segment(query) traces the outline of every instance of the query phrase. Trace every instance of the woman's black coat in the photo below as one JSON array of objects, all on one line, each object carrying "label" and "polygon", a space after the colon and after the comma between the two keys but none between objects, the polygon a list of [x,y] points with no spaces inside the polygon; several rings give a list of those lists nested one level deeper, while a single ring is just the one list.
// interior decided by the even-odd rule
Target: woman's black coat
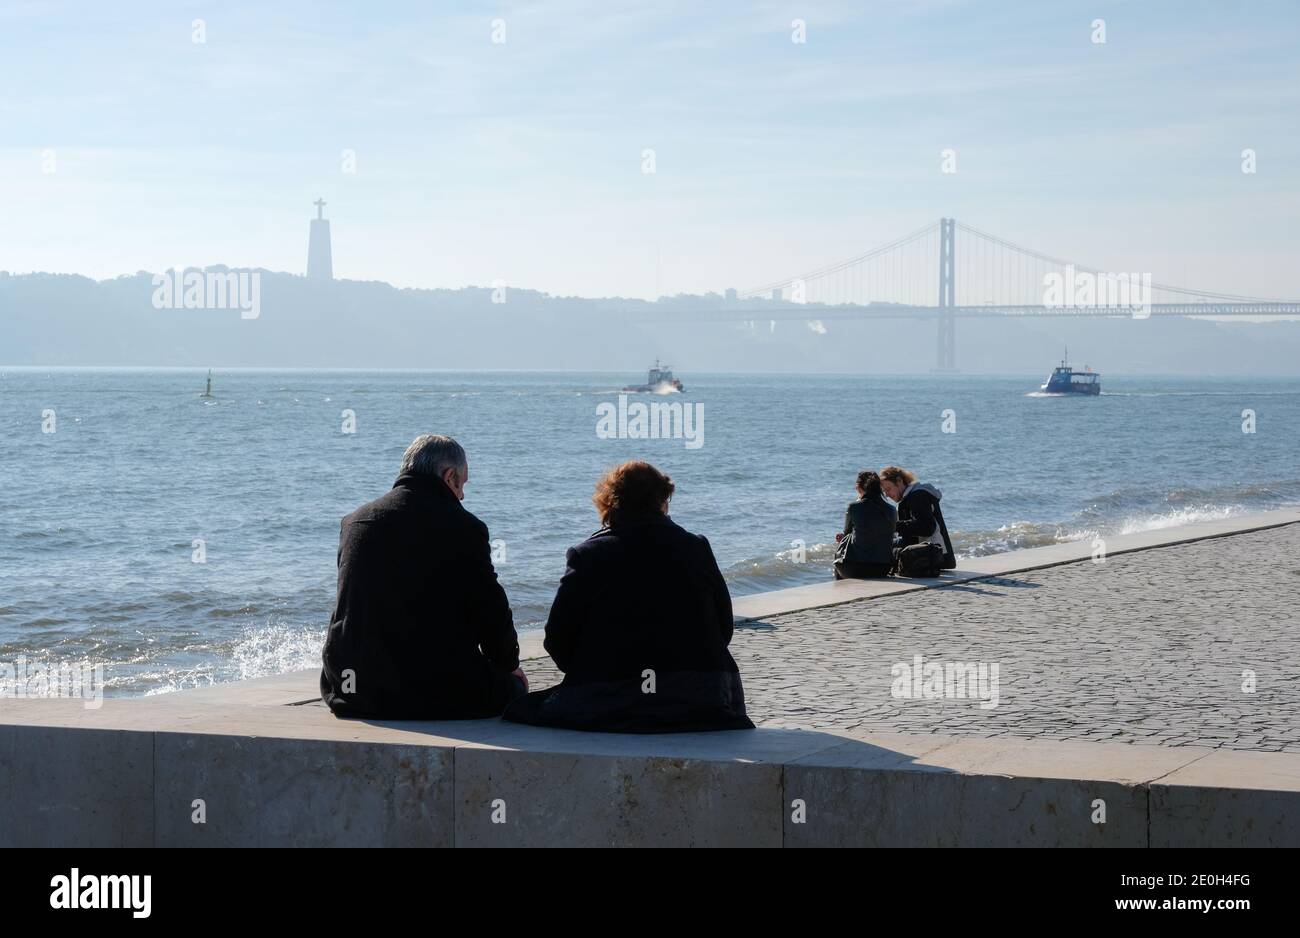
[{"label": "woman's black coat", "polygon": [[891,564],[898,511],[878,494],[871,494],[849,504],[846,510],[844,526],[844,538],[837,558],[851,564]]},{"label": "woman's black coat", "polygon": [[510,704],[503,716],[508,720],[539,725],[619,732],[667,732],[753,728],[746,713],[740,674],[727,648],[734,631],[730,595],[707,540],[684,530],[666,516],[659,515],[601,530],[567,552],[567,565],[547,621],[544,646],[565,677],[559,687],[535,692]]}]

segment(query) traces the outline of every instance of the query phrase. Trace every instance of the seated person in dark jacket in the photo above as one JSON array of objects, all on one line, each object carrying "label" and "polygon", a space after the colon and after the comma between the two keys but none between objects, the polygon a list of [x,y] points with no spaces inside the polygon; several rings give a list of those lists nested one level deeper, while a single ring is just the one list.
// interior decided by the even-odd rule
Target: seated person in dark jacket
[{"label": "seated person in dark jacket", "polygon": [[856,486],[859,499],[849,504],[846,510],[843,532],[836,535],[837,546],[834,568],[835,579],[886,577],[892,566],[897,510],[882,498],[881,478],[874,471],[864,470],[858,474]]},{"label": "seated person in dark jacket", "polygon": [[630,460],[603,476],[593,499],[605,527],[567,552],[566,566],[545,627],[544,646],[565,678],[557,687],[521,697],[507,708],[503,718],[516,722],[584,730],[651,733],[754,728],[746,713],[740,675],[727,647],[734,631],[730,595],[707,540],[678,526],[666,514],[674,486],[672,480],[648,463]]},{"label": "seated person in dark jacket", "polygon": [[527,691],[509,604],[493,568],[487,527],[461,505],[469,472],[464,449],[453,439],[429,434],[418,437],[406,451],[399,476],[391,492],[355,511],[342,520],[338,561],[338,595],[324,648],[320,694],[335,715],[385,718],[458,719],[497,717],[509,701]]},{"label": "seated person in dark jacket", "polygon": [[942,569],[956,568],[955,556],[940,504],[942,493],[932,485],[919,483],[911,471],[890,465],[880,471],[883,493],[898,504],[897,532],[900,537],[900,548],[926,542],[938,545],[943,551]]}]

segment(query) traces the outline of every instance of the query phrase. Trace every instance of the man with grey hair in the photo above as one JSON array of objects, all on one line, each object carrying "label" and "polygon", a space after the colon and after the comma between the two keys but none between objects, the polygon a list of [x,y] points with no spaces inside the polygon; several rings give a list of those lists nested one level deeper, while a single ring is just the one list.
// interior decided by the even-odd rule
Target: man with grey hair
[{"label": "man with grey hair", "polygon": [[506,704],[527,690],[509,603],[493,569],[488,528],[461,505],[469,475],[465,450],[450,437],[426,434],[415,439],[405,453],[392,491],[343,518],[340,536],[337,601],[323,651],[322,697],[335,715],[388,718],[459,719],[499,716]]}]

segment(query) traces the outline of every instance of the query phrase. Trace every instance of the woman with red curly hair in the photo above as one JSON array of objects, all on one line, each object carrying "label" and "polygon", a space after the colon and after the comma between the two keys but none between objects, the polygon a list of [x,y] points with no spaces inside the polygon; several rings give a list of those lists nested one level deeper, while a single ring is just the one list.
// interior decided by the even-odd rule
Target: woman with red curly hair
[{"label": "woman with red curly hair", "polygon": [[597,731],[654,733],[754,728],[746,713],[740,674],[727,648],[733,633],[732,601],[707,539],[680,528],[667,514],[675,486],[669,477],[647,462],[630,460],[609,471],[598,483],[593,500],[603,527],[566,553],[567,566],[548,617],[544,646],[565,678],[557,687],[520,697],[507,708],[504,717],[515,722]]}]

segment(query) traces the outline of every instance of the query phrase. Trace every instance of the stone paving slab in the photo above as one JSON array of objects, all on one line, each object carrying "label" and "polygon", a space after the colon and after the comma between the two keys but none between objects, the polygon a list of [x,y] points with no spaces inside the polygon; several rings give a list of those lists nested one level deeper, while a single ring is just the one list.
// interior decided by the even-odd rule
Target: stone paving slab
[{"label": "stone paving slab", "polygon": [[[785,796],[802,810],[798,822],[793,814],[785,826],[785,846],[891,847],[908,846],[1147,846],[1149,834],[1148,794],[1143,782],[1196,758],[1192,751],[1088,744],[1007,742],[912,736],[898,750],[843,746],[802,758],[786,766]],[[943,741],[932,748],[923,745],[926,739]]]},{"label": "stone paving slab", "polygon": [[[398,847],[453,846],[454,748],[380,742],[349,742],[308,738],[174,733],[154,733],[152,798],[154,843],[169,846],[239,847],[244,846],[308,847],[381,845]],[[194,823],[195,798],[203,799],[204,823]]]},{"label": "stone paving slab", "polygon": [[[78,845],[88,847],[141,847],[153,844],[153,733],[122,730],[101,730],[64,726],[16,726],[0,723],[0,846]],[[55,701],[32,701],[40,705]]]},{"label": "stone paving slab", "polygon": [[[1300,755],[1288,753],[1248,753],[1219,749],[1149,783],[1150,846],[1183,846],[1198,847],[1272,845],[1300,845],[1300,814],[1295,796],[1300,789]],[[1239,787],[1243,776],[1250,779],[1249,788]]]}]

